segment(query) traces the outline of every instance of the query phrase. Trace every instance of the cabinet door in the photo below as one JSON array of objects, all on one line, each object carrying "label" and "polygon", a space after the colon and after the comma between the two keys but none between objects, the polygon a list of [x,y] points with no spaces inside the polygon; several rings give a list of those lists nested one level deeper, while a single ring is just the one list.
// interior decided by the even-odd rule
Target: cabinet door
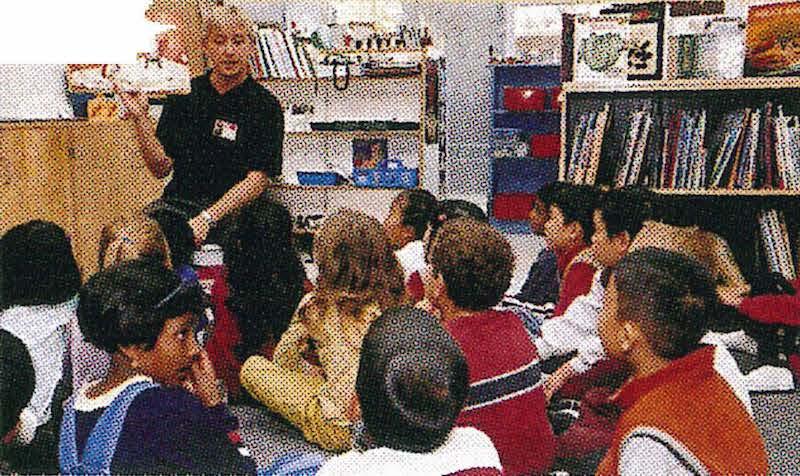
[{"label": "cabinet door", "polygon": [[20,223],[35,219],[52,221],[64,228],[67,233],[74,232],[74,222],[71,210],[71,178],[68,158],[68,136],[65,129],[57,123],[18,125],[0,130],[0,225],[0,230],[5,230]]},{"label": "cabinet door", "polygon": [[74,206],[77,234],[73,242],[78,261],[86,278],[97,270],[98,245],[101,231],[105,225],[140,212],[143,207],[160,196],[164,182],[154,178],[146,168],[131,124],[127,122],[81,124],[73,129],[74,158]]},{"label": "cabinet door", "polygon": [[15,134],[10,129],[0,129],[0,235],[15,225],[24,221],[23,212],[20,206],[20,193],[16,176],[16,168],[20,161],[19,157],[21,154]]}]

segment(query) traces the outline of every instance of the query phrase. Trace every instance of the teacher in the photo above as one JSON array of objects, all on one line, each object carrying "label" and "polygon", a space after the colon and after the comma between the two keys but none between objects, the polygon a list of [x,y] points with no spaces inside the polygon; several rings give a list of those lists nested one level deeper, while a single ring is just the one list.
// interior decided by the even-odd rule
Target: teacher
[{"label": "teacher", "polygon": [[160,222],[170,243],[176,263],[188,263],[194,246],[205,242],[211,232],[226,217],[231,218],[234,212],[264,193],[270,181],[281,173],[284,126],[283,112],[277,99],[251,77],[249,59],[256,51],[255,31],[247,17],[233,6],[216,6],[210,14],[203,37],[203,50],[211,66],[210,72],[191,80],[191,94],[170,96],[166,99],[157,128],[149,118],[147,98],[141,93],[119,93],[124,105],[133,121],[146,166],[155,177],[161,179],[173,174],[160,199],[145,210]]}]

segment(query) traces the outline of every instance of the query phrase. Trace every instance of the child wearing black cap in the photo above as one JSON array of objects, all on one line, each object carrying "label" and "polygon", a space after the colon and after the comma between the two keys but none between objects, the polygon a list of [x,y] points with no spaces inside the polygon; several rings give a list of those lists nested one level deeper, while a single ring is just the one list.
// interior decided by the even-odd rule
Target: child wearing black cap
[{"label": "child wearing black cap", "polygon": [[357,390],[365,431],[361,444],[365,449],[351,451],[329,461],[318,474],[322,476],[343,474],[488,475],[502,474],[498,455],[490,439],[483,433],[473,428],[453,428],[468,394],[468,374],[467,363],[458,345],[433,316],[419,310],[406,307],[387,311],[373,323],[364,340],[357,380]]}]

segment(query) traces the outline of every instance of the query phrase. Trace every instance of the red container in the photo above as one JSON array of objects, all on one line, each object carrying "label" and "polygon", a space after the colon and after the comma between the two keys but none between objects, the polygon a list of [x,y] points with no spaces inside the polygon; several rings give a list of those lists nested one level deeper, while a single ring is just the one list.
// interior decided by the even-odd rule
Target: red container
[{"label": "red container", "polygon": [[503,100],[504,108],[508,111],[522,112],[531,111],[541,111],[545,110],[547,99],[547,94],[545,89],[534,87],[515,87],[505,86],[503,93]]},{"label": "red container", "polygon": [[550,89],[550,109],[555,110],[560,110],[561,104],[559,99],[561,92],[561,87],[555,87]]},{"label": "red container", "polygon": [[529,213],[532,208],[535,194],[521,194],[499,194],[494,196],[492,210],[494,217],[500,220],[510,220],[519,221],[528,219]]},{"label": "red container", "polygon": [[551,134],[541,135],[535,134],[531,136],[530,145],[530,153],[533,158],[556,158],[560,156],[561,138],[559,134]]}]

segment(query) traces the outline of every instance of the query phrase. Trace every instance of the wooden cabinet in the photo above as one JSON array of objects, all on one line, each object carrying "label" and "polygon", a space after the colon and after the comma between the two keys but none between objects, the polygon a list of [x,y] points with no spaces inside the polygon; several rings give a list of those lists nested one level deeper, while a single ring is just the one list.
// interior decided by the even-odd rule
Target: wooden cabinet
[{"label": "wooden cabinet", "polygon": [[59,224],[70,234],[76,258],[85,278],[97,270],[97,245],[103,225],[121,217],[132,215],[160,195],[164,183],[152,177],[146,169],[137,144],[133,127],[128,122],[92,123],[84,121],[49,121],[37,123],[8,123],[0,125],[0,233],[19,223],[35,219],[49,220]]},{"label": "wooden cabinet", "polygon": [[0,194],[2,201],[0,208],[0,229],[4,230],[19,223],[35,218],[53,221],[70,232],[72,228],[69,211],[69,200],[71,184],[67,157],[69,136],[66,129],[57,124],[47,126],[40,124],[31,124],[30,127],[7,127],[0,130]]}]

